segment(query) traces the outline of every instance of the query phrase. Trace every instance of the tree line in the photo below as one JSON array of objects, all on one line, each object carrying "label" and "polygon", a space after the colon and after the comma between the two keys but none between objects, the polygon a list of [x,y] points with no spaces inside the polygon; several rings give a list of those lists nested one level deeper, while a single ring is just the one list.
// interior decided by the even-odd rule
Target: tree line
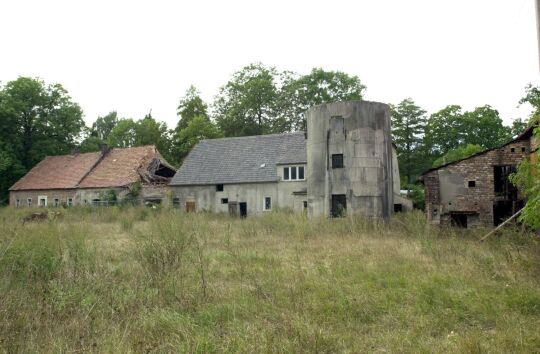
[{"label": "tree line", "polygon": [[[47,155],[69,154],[76,147],[82,152],[98,151],[103,143],[113,147],[128,147],[154,144],[168,161],[178,166],[196,143],[203,139],[288,132],[306,129],[304,113],[311,106],[327,102],[363,99],[366,87],[357,76],[338,71],[331,71],[315,68],[305,75],[255,63],[240,69],[221,87],[211,103],[205,103],[196,87],[191,86],[179,101],[177,109],[178,120],[175,127],[169,127],[162,121],[155,119],[150,112],[141,118],[121,117],[114,111],[97,118],[91,126],[86,126],[81,108],[60,84],[48,84],[40,79],[21,77],[0,87],[0,201],[7,202],[7,189]],[[430,115],[409,98],[395,105],[391,105],[394,142],[397,148],[403,184],[414,186],[421,172],[434,165],[441,164],[502,143],[526,127],[526,120],[516,119],[511,126],[504,126],[498,112],[490,106],[483,106],[467,113],[460,106],[452,105]],[[523,101],[534,105],[540,102],[538,88],[529,86]]]}]

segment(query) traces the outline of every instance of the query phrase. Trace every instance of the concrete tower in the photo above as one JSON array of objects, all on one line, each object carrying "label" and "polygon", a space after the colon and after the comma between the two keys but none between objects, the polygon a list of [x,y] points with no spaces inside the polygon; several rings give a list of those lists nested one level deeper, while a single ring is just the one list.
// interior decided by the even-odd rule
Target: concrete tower
[{"label": "concrete tower", "polygon": [[313,216],[334,216],[358,214],[370,217],[389,217],[393,211],[393,165],[389,106],[381,103],[362,101],[349,101],[324,104],[312,107],[307,112],[307,171],[308,215]]}]

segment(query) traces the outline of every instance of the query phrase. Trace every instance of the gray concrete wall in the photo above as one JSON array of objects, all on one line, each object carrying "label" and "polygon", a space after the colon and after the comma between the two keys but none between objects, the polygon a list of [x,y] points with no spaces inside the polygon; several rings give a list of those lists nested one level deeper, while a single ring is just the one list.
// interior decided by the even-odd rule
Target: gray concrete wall
[{"label": "gray concrete wall", "polygon": [[[309,109],[306,114],[308,131],[307,148],[307,162],[308,212],[310,216],[330,215],[332,194],[345,194],[347,199],[347,213],[375,217],[389,217],[393,212],[393,163],[389,106],[381,103],[361,101],[330,103],[316,106]],[[331,169],[331,154],[343,154],[345,167],[341,169]]]},{"label": "gray concrete wall", "polygon": [[293,195],[293,191],[298,191],[306,187],[306,181],[294,181],[288,182],[284,181],[282,182],[254,183],[236,184],[224,184],[224,190],[220,192],[216,191],[216,185],[182,186],[171,186],[171,196],[174,198],[179,198],[179,205],[182,210],[185,210],[186,201],[195,201],[195,206],[197,211],[208,211],[218,213],[228,213],[228,204],[222,204],[221,200],[226,197],[229,202],[247,202],[248,215],[256,215],[268,212],[264,210],[264,197],[272,197],[272,209],[281,208],[288,208],[297,212],[301,212],[303,208],[303,201],[307,200],[307,196],[301,196]]}]

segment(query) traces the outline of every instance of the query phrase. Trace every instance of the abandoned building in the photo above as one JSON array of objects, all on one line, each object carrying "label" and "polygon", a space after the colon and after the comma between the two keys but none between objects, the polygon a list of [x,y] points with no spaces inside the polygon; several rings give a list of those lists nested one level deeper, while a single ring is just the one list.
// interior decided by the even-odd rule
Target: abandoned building
[{"label": "abandoned building", "polygon": [[445,226],[454,226],[468,228],[497,226],[522,208],[525,202],[517,190],[509,180],[509,175],[514,172],[519,162],[528,157],[534,149],[533,127],[530,127],[517,137],[500,147],[484,151],[458,161],[451,162],[429,170],[422,175],[421,180],[425,186],[425,202],[427,218],[430,223]]},{"label": "abandoned building", "polygon": [[160,203],[167,200],[168,184],[176,170],[160,155],[155,146],[150,146],[108,149],[105,145],[100,152],[82,153],[74,151],[71,155],[55,156],[48,156],[33,168],[10,188],[10,205],[18,207],[34,207],[86,205],[108,205],[130,198],[133,203]]},{"label": "abandoned building", "polygon": [[201,141],[193,148],[170,183],[174,206],[187,211],[204,211],[221,212],[243,216],[263,213],[279,208],[308,213],[312,216],[333,216],[357,214],[373,217],[388,217],[396,210],[412,209],[412,203],[399,195],[399,174],[396,155],[391,143],[389,107],[381,103],[360,101],[325,104],[313,107],[307,113],[307,134],[302,132],[208,140]]}]

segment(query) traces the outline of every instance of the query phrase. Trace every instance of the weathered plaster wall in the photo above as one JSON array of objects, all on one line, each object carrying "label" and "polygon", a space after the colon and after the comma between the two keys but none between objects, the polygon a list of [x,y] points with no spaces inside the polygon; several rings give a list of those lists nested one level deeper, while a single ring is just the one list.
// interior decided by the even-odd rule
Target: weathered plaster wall
[{"label": "weathered plaster wall", "polygon": [[59,198],[60,205],[67,204],[68,198],[73,198],[75,204],[76,190],[28,190],[26,191],[11,191],[9,194],[9,202],[10,206],[16,206],[16,200],[19,199],[20,201],[20,207],[27,207],[27,199],[32,197],[32,207],[38,207],[38,198],[41,196],[46,196],[48,206],[52,206],[55,198]]},{"label": "weathered plaster wall", "polygon": [[[482,226],[489,227],[493,226],[493,203],[503,198],[496,195],[494,187],[494,166],[503,165],[516,165],[530,154],[530,139],[525,139],[507,145],[499,149],[494,149],[485,153],[429,172],[424,176],[426,211],[428,221],[435,224],[450,225],[450,212],[465,212],[470,213],[467,222],[469,227]],[[475,187],[468,187],[468,181],[475,181]]]},{"label": "weathered plaster wall", "polygon": [[[347,199],[347,213],[378,217],[389,217],[393,211],[393,191],[395,187],[393,180],[393,161],[391,141],[389,106],[381,103],[362,101],[353,101],[324,104],[310,108],[306,113],[308,130],[307,149],[307,169],[309,216],[330,215],[332,194],[345,194]],[[341,169],[331,169],[331,154],[343,154],[345,167]]]},{"label": "weathered plaster wall", "polygon": [[180,208],[184,211],[186,201],[195,201],[197,211],[209,211],[219,213],[228,213],[228,204],[222,204],[222,198],[227,198],[229,202],[246,202],[248,215],[260,214],[265,212],[264,207],[264,197],[272,197],[272,209],[279,208],[289,208],[296,211],[301,211],[303,207],[303,201],[307,200],[306,196],[296,196],[292,193],[305,187],[305,181],[300,181],[294,182],[289,182],[250,183],[242,184],[225,184],[222,192],[216,191],[216,185],[192,186],[171,186],[171,196],[174,198],[179,198]]}]

